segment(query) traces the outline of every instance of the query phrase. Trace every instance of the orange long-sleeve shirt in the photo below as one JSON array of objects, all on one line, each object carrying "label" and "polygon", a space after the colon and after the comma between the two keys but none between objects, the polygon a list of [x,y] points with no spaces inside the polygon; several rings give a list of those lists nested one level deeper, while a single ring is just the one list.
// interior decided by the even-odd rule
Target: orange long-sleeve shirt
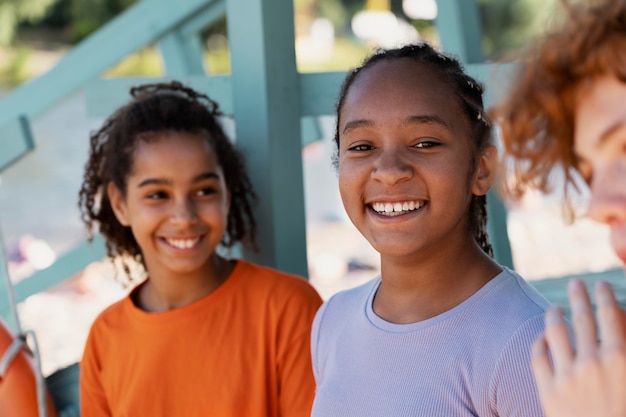
[{"label": "orange long-sleeve shirt", "polygon": [[189,305],[165,312],[148,313],[134,306],[130,295],[106,309],[95,321],[90,331],[81,365],[81,417],[177,417],[211,416],[228,417],[300,417],[309,416],[315,389],[310,356],[310,329],[315,314],[322,301],[318,294],[304,279],[240,260],[227,280],[211,294]]}]

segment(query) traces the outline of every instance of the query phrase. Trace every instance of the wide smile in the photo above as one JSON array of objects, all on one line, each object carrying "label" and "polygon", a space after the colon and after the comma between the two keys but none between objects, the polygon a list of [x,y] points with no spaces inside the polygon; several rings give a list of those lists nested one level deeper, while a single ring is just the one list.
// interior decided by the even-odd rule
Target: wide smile
[{"label": "wide smile", "polygon": [[199,243],[203,236],[194,236],[196,237],[176,238],[169,238],[163,237],[162,240],[168,245],[176,249],[183,250],[191,249],[195,247]]},{"label": "wide smile", "polygon": [[370,204],[371,209],[377,213],[381,215],[390,217],[397,216],[409,213],[417,210],[426,205],[426,202],[421,200],[409,200],[411,201],[391,202],[375,202]]}]

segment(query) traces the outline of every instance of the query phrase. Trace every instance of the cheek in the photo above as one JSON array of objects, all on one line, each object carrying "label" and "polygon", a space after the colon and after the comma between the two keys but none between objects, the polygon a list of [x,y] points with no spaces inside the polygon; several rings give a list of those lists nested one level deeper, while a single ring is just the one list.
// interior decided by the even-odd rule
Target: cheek
[{"label": "cheek", "polygon": [[343,164],[340,160],[338,168],[338,182],[340,190],[343,195],[344,189],[347,193],[350,189],[350,188],[362,180],[363,174],[363,170],[358,167],[359,166],[352,161],[344,163]]},{"label": "cheek", "polygon": [[223,199],[199,206],[198,209],[207,222],[216,224],[220,222],[225,229],[228,221],[229,209],[229,202],[227,198],[223,198]]},{"label": "cheek", "polygon": [[603,195],[626,196],[626,156],[619,159],[615,158],[611,158],[607,161],[602,163],[595,162],[591,167],[592,177],[593,179],[590,188],[592,198],[597,195]]},{"label": "cheek", "polygon": [[354,166],[345,164],[343,165],[340,164],[338,172],[338,184],[340,196],[344,206],[349,215],[350,210],[353,205],[352,203],[359,198],[361,186],[359,184],[359,180],[360,176]]}]

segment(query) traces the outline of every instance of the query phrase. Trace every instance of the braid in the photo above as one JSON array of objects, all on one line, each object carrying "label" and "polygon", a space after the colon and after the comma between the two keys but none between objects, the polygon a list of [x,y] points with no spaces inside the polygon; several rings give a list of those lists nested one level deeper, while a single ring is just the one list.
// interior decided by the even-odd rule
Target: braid
[{"label": "braid", "polygon": [[483,250],[486,253],[491,257],[494,255],[493,250],[487,229],[488,212],[487,211],[487,200],[486,195],[476,196],[478,195],[473,195],[470,205],[469,217],[474,220],[469,222],[475,240]]},{"label": "braid", "polygon": [[[473,152],[470,167],[470,175],[475,172],[483,152],[491,143],[491,123],[484,109],[483,98],[484,88],[481,83],[465,73],[461,63],[451,56],[437,51],[427,43],[417,43],[408,45],[395,49],[380,49],[370,56],[358,67],[349,72],[342,85],[336,107],[336,123],[334,140],[336,145],[336,151],[333,158],[333,164],[338,168],[339,150],[339,129],[341,113],[348,91],[359,75],[368,68],[380,61],[392,61],[404,58],[411,59],[434,68],[444,82],[450,85],[455,92],[458,101],[472,128],[472,138]],[[469,211],[469,226],[475,240],[488,256],[493,256],[493,251],[487,232],[487,204],[486,197],[473,195]]]},{"label": "braid", "polygon": [[[107,194],[107,185],[112,182],[125,196],[127,175],[132,171],[133,155],[137,141],[149,141],[156,137],[154,133],[173,131],[199,134],[211,145],[224,172],[226,185],[231,194],[231,201],[226,232],[222,240],[224,247],[231,247],[238,242],[256,250],[256,225],[253,212],[257,199],[247,174],[243,157],[225,134],[219,122],[219,117],[223,116],[217,103],[207,96],[176,82],[143,85],[131,88],[132,101],[112,114],[98,131],[90,135],[90,150],[79,195],[78,207],[91,240],[98,225],[98,230],[105,238],[107,254],[112,259],[119,256],[128,257],[145,266],[142,252],[129,227],[122,226],[116,218]],[[130,280],[130,266],[121,258],[122,265]]]}]

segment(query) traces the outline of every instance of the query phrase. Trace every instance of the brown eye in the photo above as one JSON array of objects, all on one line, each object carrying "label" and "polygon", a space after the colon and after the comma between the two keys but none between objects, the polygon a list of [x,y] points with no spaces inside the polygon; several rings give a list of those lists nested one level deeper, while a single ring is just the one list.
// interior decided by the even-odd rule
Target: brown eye
[{"label": "brown eye", "polygon": [[150,199],[154,200],[166,198],[167,196],[167,194],[165,192],[161,191],[154,191],[156,192],[152,192],[147,195],[147,198]]},{"label": "brown eye", "polygon": [[200,196],[206,196],[211,195],[216,193],[216,189],[213,187],[203,187],[202,189],[198,190],[197,195]]},{"label": "brown eye", "polygon": [[430,149],[440,145],[440,143],[436,141],[432,140],[423,140],[416,144],[415,143],[415,147],[421,149]]},{"label": "brown eye", "polygon": [[367,151],[373,149],[372,145],[360,144],[349,148],[348,150],[353,151]]}]

